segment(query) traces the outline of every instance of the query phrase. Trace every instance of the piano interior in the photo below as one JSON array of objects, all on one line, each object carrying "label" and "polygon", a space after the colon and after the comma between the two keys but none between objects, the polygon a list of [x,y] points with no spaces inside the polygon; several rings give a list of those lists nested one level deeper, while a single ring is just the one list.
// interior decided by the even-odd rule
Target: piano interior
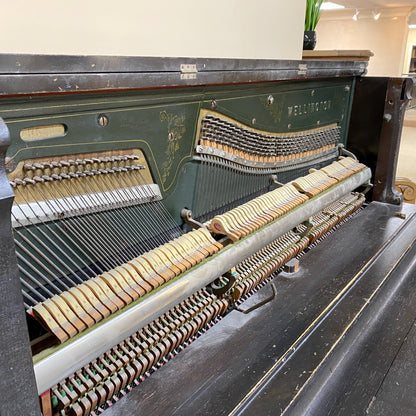
[{"label": "piano interior", "polygon": [[[352,363],[351,356],[364,357],[361,335],[384,345],[378,322],[393,317],[398,303],[392,294],[408,299],[413,296],[407,288],[414,263],[415,208],[402,202],[394,183],[402,119],[410,88],[409,80],[365,77],[366,61],[313,61],[303,62],[195,59],[4,56],[0,78],[0,117],[2,236],[1,282],[6,296],[0,317],[6,333],[1,342],[5,355],[0,361],[3,375],[0,414],[19,408],[22,415],[89,415],[150,414],[154,415],[321,414],[354,414],[350,409],[368,408],[385,378],[386,371],[369,376],[365,393],[354,382],[367,369]],[[377,356],[380,369],[385,367],[396,350],[389,344]],[[402,323],[399,336],[411,328]]]}]

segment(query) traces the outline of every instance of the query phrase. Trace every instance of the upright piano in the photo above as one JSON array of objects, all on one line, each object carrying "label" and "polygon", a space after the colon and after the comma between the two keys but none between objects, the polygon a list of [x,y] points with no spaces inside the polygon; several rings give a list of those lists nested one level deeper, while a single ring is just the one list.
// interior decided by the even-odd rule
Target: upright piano
[{"label": "upright piano", "polygon": [[[404,204],[394,185],[403,116],[411,87],[410,79],[366,77],[366,60],[302,61],[75,56],[0,55],[0,235],[2,300],[0,304],[0,415],[12,415],[279,415],[376,415],[394,405],[387,399],[404,392],[394,381],[406,382],[406,373],[395,366],[395,357],[408,351],[416,313],[415,288],[416,217],[414,205]],[[395,409],[411,408],[413,397],[402,397]],[[407,391],[416,390],[409,380]]]}]

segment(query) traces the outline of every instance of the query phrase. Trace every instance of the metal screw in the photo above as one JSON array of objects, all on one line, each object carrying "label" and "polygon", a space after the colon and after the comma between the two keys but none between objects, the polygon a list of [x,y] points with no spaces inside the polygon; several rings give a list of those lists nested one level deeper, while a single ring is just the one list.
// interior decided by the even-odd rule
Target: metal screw
[{"label": "metal screw", "polygon": [[13,170],[14,166],[14,162],[12,158],[8,157],[6,157],[5,160],[5,166],[7,171],[9,171]]},{"label": "metal screw", "polygon": [[169,141],[173,141],[174,139],[174,135],[171,131],[168,135],[168,139]]},{"label": "metal screw", "polygon": [[101,127],[105,127],[107,126],[109,122],[109,118],[104,114],[100,114],[98,117],[98,123]]},{"label": "metal screw", "polygon": [[254,118],[253,117],[252,122],[253,125],[256,124],[256,119]]},{"label": "metal screw", "polygon": [[267,98],[267,101],[268,105],[272,105],[274,103],[274,99],[273,95],[269,95]]},{"label": "metal screw", "polygon": [[346,85],[348,86],[345,86],[344,90],[345,92],[349,92],[350,90],[350,86]]},{"label": "metal screw", "polygon": [[291,127],[291,124],[288,124],[288,129],[292,128]]},{"label": "metal screw", "polygon": [[217,104],[216,100],[212,100],[211,103],[211,108],[213,109],[217,108]]}]

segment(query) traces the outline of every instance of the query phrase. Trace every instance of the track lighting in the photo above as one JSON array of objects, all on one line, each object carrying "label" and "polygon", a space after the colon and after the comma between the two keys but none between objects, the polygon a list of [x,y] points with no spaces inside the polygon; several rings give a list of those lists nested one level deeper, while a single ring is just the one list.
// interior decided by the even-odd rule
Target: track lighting
[{"label": "track lighting", "polygon": [[353,20],[356,21],[358,20],[358,16],[359,12],[358,9],[356,9],[355,14],[353,16]]}]

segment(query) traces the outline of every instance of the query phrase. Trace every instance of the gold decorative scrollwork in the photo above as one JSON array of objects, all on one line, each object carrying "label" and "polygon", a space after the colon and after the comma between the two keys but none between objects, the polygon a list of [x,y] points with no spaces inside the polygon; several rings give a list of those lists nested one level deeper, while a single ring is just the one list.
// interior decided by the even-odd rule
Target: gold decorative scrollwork
[{"label": "gold decorative scrollwork", "polygon": [[185,121],[185,116],[180,116],[173,114],[169,113],[165,110],[160,112],[160,122],[167,122],[167,128],[168,132],[167,139],[167,147],[165,151],[166,159],[162,165],[162,175],[161,179],[163,184],[165,184],[171,173],[171,168],[172,168],[176,152],[179,150],[179,142],[185,133],[186,132]]},{"label": "gold decorative scrollwork", "polygon": [[396,178],[395,186],[396,190],[397,190],[403,194],[404,202],[414,204],[416,199],[416,183],[407,178],[403,177],[399,177],[401,178]]}]

